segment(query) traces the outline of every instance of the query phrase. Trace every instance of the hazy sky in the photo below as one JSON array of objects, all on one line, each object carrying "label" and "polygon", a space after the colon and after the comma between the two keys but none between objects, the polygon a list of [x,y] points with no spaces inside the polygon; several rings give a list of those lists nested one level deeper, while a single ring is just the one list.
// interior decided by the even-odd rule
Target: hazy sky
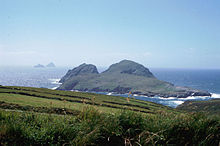
[{"label": "hazy sky", "polygon": [[57,65],[68,66],[75,66],[84,62],[94,64],[98,66],[106,66],[124,59],[128,59],[136,61],[143,64],[148,67],[203,68],[220,68],[220,0],[0,0],[0,66],[5,65],[34,65],[39,63],[46,64],[52,61]]}]

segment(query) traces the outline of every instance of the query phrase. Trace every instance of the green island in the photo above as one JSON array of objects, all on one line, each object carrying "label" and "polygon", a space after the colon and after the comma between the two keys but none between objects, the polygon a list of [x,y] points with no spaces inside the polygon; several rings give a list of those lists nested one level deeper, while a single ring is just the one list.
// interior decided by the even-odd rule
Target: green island
[{"label": "green island", "polygon": [[[214,145],[218,146],[220,141],[220,115],[215,112],[208,112],[210,108],[206,108],[206,112],[200,112],[200,108],[193,112],[186,105],[185,108],[180,106],[176,109],[154,103],[135,99],[131,96],[128,98],[115,96],[111,96],[91,93],[55,90],[40,88],[9,86],[0,86],[0,145],[88,145],[175,145]],[[212,101],[205,102],[201,101],[201,103],[209,103],[210,106]],[[194,103],[189,104],[193,105]]]},{"label": "green island", "polygon": [[176,86],[172,84],[158,79],[151,73],[149,69],[140,64],[130,60],[123,60],[119,62],[111,65],[105,72],[99,73],[95,65],[89,64],[82,64],[67,72],[66,75],[61,78],[60,83],[62,83],[58,89],[61,90],[70,90],[87,91],[92,92],[90,91],[101,92],[112,92],[121,94],[125,93],[129,93],[130,91],[134,94],[143,95],[150,97],[158,96],[167,98],[170,97],[185,98],[189,96],[211,96],[210,92],[190,88],[188,87]]}]

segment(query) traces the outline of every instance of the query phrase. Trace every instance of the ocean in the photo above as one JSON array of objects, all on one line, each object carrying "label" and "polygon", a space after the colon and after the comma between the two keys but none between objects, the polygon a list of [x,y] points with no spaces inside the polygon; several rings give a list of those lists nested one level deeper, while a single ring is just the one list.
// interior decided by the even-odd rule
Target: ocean
[{"label": "ocean", "polygon": [[[185,86],[197,89],[205,90],[211,92],[213,97],[197,97],[179,98],[169,97],[171,98],[154,97],[150,97],[134,95],[134,97],[138,99],[143,100],[154,102],[175,108],[177,106],[183,103],[187,100],[209,100],[213,98],[220,98],[220,70],[202,69],[158,69],[152,68],[151,71],[158,79],[170,82],[176,85],[181,86]],[[15,86],[22,86],[31,87],[46,88],[55,89],[60,85],[59,80],[70,68],[63,67],[47,68],[20,67],[0,67],[0,85]],[[102,94],[114,95],[119,96],[127,97],[127,94],[101,93]]]},{"label": "ocean", "polygon": [[43,68],[25,67],[0,67],[0,85],[15,86],[37,87],[40,88],[47,88],[54,89],[59,86],[59,83],[58,83],[61,77],[64,76],[68,69],[64,67],[47,68]]}]

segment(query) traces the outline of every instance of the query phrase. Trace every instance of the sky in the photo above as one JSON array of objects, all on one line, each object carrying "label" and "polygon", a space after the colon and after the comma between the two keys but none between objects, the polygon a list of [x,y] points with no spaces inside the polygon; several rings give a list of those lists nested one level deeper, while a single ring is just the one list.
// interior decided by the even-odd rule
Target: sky
[{"label": "sky", "polygon": [[46,64],[53,62],[58,66],[77,66],[83,63],[88,63],[105,67],[124,59],[132,60],[142,64],[148,67],[171,68],[220,68],[220,0],[120,0],[0,0],[0,66],[32,66],[38,64]]}]

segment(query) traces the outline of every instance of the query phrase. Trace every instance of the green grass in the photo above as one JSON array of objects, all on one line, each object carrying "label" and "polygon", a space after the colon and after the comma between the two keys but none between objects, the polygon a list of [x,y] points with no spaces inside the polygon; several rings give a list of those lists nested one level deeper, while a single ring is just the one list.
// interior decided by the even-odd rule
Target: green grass
[{"label": "green grass", "polygon": [[132,98],[128,103],[125,97],[110,96],[88,93],[52,90],[41,88],[19,87],[0,86],[0,145],[103,145],[189,145],[214,145],[218,146],[220,142],[220,116],[208,117],[207,115],[199,113],[188,113],[150,102],[137,100]]},{"label": "green grass", "polygon": [[2,145],[64,145],[62,144],[71,145],[123,145],[127,144],[138,145],[209,145],[218,145],[220,137],[220,124],[219,119],[211,119],[207,118],[203,115],[198,114],[192,115],[183,115],[185,114],[175,115],[171,114],[145,115],[130,111],[124,110],[114,114],[107,114],[101,113],[96,109],[88,107],[85,107],[79,115],[75,116],[63,116],[22,112],[13,112],[0,110],[0,140]]},{"label": "green grass", "polygon": [[130,110],[139,111],[143,113],[156,113],[164,111],[171,112],[177,112],[170,108],[154,103],[145,101],[141,101],[131,98],[128,103],[125,97],[111,96],[97,94],[77,92],[67,91],[62,91],[46,89],[39,88],[21,87],[12,87],[0,86],[0,101],[5,101],[3,102],[9,103],[18,104],[22,106],[45,107],[49,107],[66,108],[72,109],[80,111],[84,105],[88,105],[95,106],[101,111],[110,113],[115,112],[122,109],[126,109]]},{"label": "green grass", "polygon": [[211,115],[216,115],[220,116],[220,99],[211,99],[213,100],[203,101],[187,101],[183,104],[177,107],[177,109],[178,109],[189,112],[203,112],[208,113],[209,117]]}]

